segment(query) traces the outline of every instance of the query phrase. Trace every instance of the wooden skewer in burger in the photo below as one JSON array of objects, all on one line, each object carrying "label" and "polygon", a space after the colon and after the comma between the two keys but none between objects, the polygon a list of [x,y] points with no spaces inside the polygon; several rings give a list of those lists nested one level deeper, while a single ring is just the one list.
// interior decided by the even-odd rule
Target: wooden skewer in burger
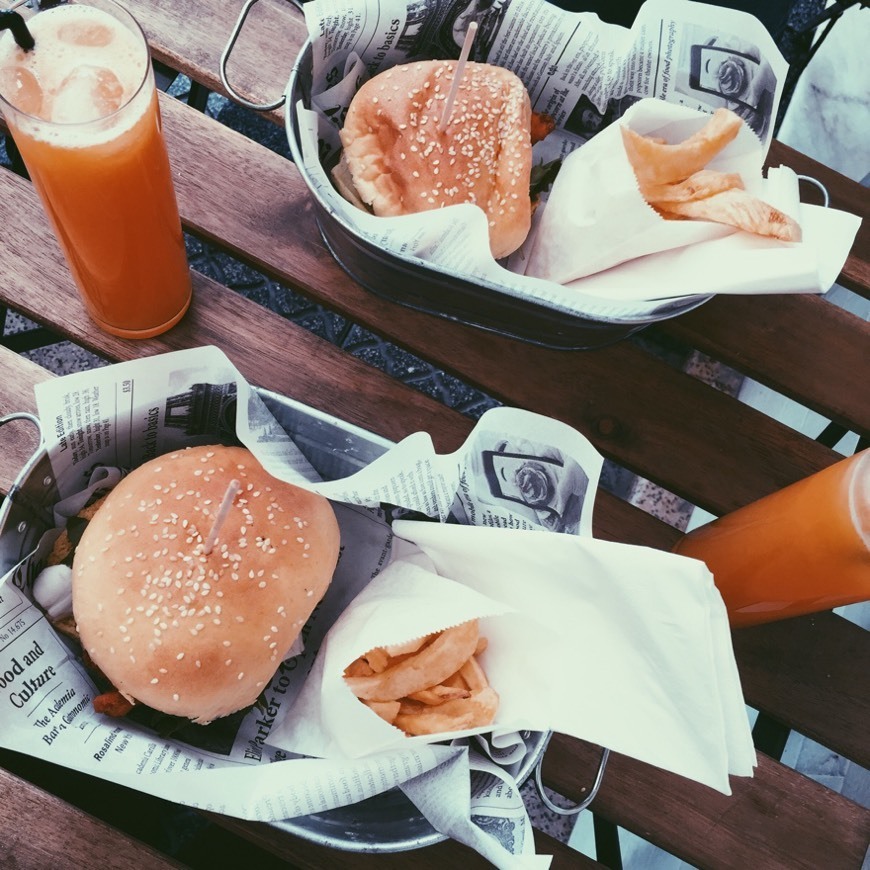
[{"label": "wooden skewer in burger", "polygon": [[397,217],[468,202],[478,205],[487,215],[491,252],[496,259],[509,255],[523,243],[531,227],[532,114],[528,93],[518,76],[502,67],[466,61],[476,28],[470,25],[459,61],[424,61],[394,67],[365,82],[351,102],[341,134],[343,149],[341,161],[332,174],[337,187],[344,197],[379,216]]}]

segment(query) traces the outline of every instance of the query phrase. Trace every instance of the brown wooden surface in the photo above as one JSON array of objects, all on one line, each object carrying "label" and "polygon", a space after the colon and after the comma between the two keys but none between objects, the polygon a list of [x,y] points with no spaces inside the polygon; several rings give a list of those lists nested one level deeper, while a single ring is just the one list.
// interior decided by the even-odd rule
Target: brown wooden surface
[{"label": "brown wooden surface", "polygon": [[[542,350],[399,308],[364,292],[336,266],[317,235],[306,190],[293,164],[171,100],[161,101],[185,226],[257,267],[507,402],[557,417],[586,433],[606,456],[715,512],[729,510],[835,461],[835,453],[743,406],[627,343],[579,354]],[[468,420],[203,276],[195,275],[195,304],[180,326],[165,336],[139,344],[96,333],[85,315],[29,184],[3,171],[0,175],[0,222],[16,228],[16,247],[0,247],[0,300],[114,361],[201,344],[218,344],[248,379],[396,440],[413,431],[427,429],[441,452],[455,449],[472,427]],[[763,756],[755,778],[733,781],[735,795],[728,797],[619,755],[609,765],[596,811],[701,867],[860,867],[870,838],[870,814],[855,804]],[[868,327],[813,296],[718,300],[657,329],[660,334],[700,349],[846,425],[865,432],[870,426],[866,396]],[[828,613],[734,633],[735,650],[748,702],[848,757],[867,765],[868,668],[870,652],[867,633]],[[217,60],[242,1],[136,0],[130,4],[142,21],[159,58],[218,91]],[[272,98],[283,86],[305,32],[298,12],[288,0],[262,0],[255,7],[231,66],[232,80],[254,99]],[[454,843],[391,859],[359,859],[345,853],[327,853],[267,826],[222,818],[222,824],[299,867],[450,866],[479,859]],[[603,492],[596,505],[596,536],[667,549],[678,539],[678,531]],[[547,755],[545,781],[574,800],[582,797],[597,763],[597,748],[556,736]],[[33,409],[32,386],[48,374],[0,349],[0,412]],[[773,146],[771,163],[785,159],[801,173],[824,177],[836,205],[867,215],[867,192],[781,145]],[[0,490],[5,492],[32,448],[32,436],[23,423],[0,429]],[[867,295],[867,221],[840,280]],[[539,848],[557,852],[556,866],[595,866],[543,837]],[[0,818],[0,843],[11,822]]]},{"label": "brown wooden surface", "polygon": [[0,768],[0,866],[9,870],[45,870],[50,867],[63,868],[116,868],[120,870],[149,870],[159,868],[179,868],[183,866],[99,820],[70,806],[67,802],[39,789],[28,782]]},{"label": "brown wooden surface", "polygon": [[[716,298],[692,312],[656,326],[654,331],[670,336],[698,349],[852,430],[865,433],[870,432],[870,404],[859,380],[867,377],[867,350],[870,345],[870,324],[844,311],[820,296],[782,296]],[[741,342],[735,342],[734,319],[743,324]],[[826,336],[834,337],[831,345],[826,344]],[[829,346],[837,347],[836,354],[829,351]]]},{"label": "brown wooden surface", "polygon": [[838,752],[866,768],[870,768],[870,744],[867,727],[870,717],[870,647],[867,631],[832,613],[821,613],[798,619],[785,620],[765,626],[743,629],[733,632],[733,640],[747,702],[825,746],[835,747]]},{"label": "brown wooden surface", "polygon": [[[744,870],[749,867],[788,870],[830,868],[860,868],[870,840],[870,811],[761,754],[754,778],[731,778],[733,795],[726,796],[618,754],[612,754],[593,811],[699,866]],[[545,780],[561,793],[579,800],[598,762],[599,748],[557,735],[551,742],[544,763]]]},{"label": "brown wooden surface", "polygon": [[[447,841],[424,849],[400,853],[372,855],[331,850],[325,858],[323,849],[297,837],[277,834],[274,828],[268,825],[243,823],[233,818],[210,816],[216,823],[285,859],[301,870],[322,870],[327,866],[332,870],[394,870],[412,867],[416,870],[444,870],[461,867],[468,870],[492,866],[475,852],[453,841]],[[602,870],[603,865],[536,829],[535,842],[538,853],[553,856],[552,870]]]}]

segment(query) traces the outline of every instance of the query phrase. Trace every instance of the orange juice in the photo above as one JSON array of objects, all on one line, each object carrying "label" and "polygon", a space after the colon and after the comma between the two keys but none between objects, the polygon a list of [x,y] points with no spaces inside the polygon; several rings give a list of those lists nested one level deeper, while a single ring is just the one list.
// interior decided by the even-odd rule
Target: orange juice
[{"label": "orange juice", "polygon": [[673,551],[704,561],[710,568],[727,608],[732,626],[745,626],[803,614],[870,599],[870,450],[866,450],[687,534]]},{"label": "orange juice", "polygon": [[105,331],[125,337],[146,338],[167,330],[181,319],[191,300],[190,276],[165,145],[147,43],[131,16],[107,0],[88,0],[88,4],[61,6],[39,13],[27,22],[37,44],[27,53],[17,47],[8,32],[0,42],[0,105],[36,189],[39,194],[89,314]]}]

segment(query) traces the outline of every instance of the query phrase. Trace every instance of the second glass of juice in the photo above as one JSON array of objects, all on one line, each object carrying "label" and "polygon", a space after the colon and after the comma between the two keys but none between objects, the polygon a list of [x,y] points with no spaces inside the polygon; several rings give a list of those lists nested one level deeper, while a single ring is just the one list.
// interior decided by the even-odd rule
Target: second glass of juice
[{"label": "second glass of juice", "polygon": [[90,316],[104,331],[127,338],[149,338],[177,324],[191,303],[191,283],[147,43],[134,17],[110,0],[88,0],[39,12],[27,22],[36,46],[27,52],[17,46],[8,30],[0,40],[0,107],[62,248],[76,284]]},{"label": "second glass of juice", "polygon": [[741,627],[824,610],[870,599],[870,448],[688,533],[673,551],[706,562],[725,602],[732,627]]}]

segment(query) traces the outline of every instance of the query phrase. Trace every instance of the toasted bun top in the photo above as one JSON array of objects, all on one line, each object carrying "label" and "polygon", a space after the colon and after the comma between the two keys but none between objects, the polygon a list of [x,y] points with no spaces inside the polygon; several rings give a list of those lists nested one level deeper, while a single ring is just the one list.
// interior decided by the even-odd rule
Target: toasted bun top
[{"label": "toasted bun top", "polygon": [[[237,447],[208,446],[166,454],[137,468],[119,483],[86,527],[73,562],[73,609],[84,650],[121,693],[158,710],[205,723],[253,703],[278,666],[329,585],[338,557],[339,533],[333,509],[324,497],[272,478],[248,451]],[[232,478],[241,484],[210,554],[204,554],[204,545]]]},{"label": "toasted bun top", "polygon": [[531,213],[529,186],[532,159],[530,132],[531,112],[528,94],[520,79],[510,71],[487,64],[468,62],[464,70],[446,130],[438,130],[456,66],[456,61],[426,61],[393,67],[365,83],[352,100],[341,135],[344,155],[360,197],[380,216],[399,216],[466,202],[477,203],[487,213],[492,254],[498,259],[514,251],[524,241],[530,229]]}]

